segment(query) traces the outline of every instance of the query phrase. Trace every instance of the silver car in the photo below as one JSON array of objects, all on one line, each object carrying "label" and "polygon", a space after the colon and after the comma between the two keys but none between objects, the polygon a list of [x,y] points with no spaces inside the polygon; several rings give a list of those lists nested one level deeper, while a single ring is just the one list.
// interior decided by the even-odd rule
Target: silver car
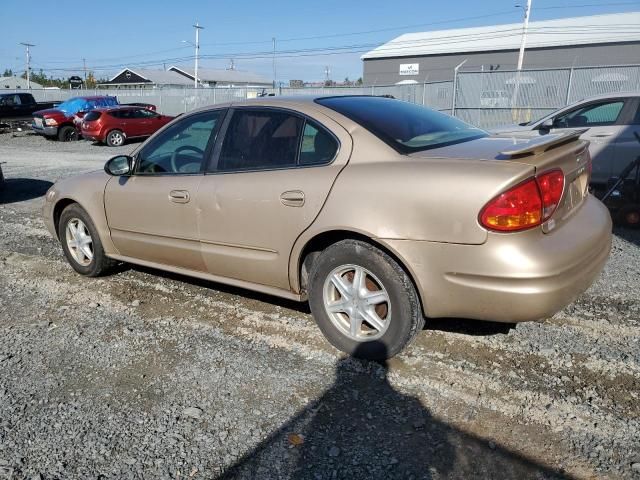
[{"label": "silver car", "polygon": [[640,154],[640,144],[634,134],[640,134],[640,92],[602,95],[583,100],[556,111],[542,118],[523,125],[515,125],[492,129],[492,133],[509,133],[536,130],[542,135],[550,133],[558,133],[573,129],[588,129],[582,134],[581,139],[590,141],[590,152],[593,163],[591,182],[596,188],[605,186],[610,178],[616,176],[633,160]]}]

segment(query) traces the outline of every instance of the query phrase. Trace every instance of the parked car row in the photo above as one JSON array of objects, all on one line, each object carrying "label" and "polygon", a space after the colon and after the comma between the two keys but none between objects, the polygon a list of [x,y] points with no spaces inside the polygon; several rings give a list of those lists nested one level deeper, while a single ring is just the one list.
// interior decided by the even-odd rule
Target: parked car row
[{"label": "parked car row", "polygon": [[120,104],[115,96],[86,96],[72,98],[54,107],[33,112],[32,130],[45,137],[62,141],[72,141],[81,137],[106,144],[110,146],[121,146],[129,138],[148,137],[174,118],[157,113],[155,105],[142,103]]}]

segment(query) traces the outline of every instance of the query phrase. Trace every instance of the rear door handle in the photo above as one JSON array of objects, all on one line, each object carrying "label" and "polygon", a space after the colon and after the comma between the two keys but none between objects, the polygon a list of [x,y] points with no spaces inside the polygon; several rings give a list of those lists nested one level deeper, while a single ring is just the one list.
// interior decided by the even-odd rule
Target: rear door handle
[{"label": "rear door handle", "polygon": [[188,203],[190,200],[190,195],[188,191],[184,190],[173,190],[169,193],[169,197],[172,202],[177,203]]},{"label": "rear door handle", "polygon": [[280,195],[281,203],[286,206],[298,207],[302,207],[305,202],[305,196],[303,191],[297,190],[293,190],[284,192]]}]

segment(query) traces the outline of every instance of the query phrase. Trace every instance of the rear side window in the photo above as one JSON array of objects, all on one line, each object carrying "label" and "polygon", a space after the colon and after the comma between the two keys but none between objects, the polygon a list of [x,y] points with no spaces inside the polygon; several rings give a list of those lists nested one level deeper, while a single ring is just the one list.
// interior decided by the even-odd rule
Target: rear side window
[{"label": "rear side window", "polygon": [[328,163],[332,161],[336,154],[339,146],[333,136],[316,124],[308,120],[305,124],[302,137],[299,161],[299,165],[320,165]]},{"label": "rear side window", "polygon": [[448,115],[412,103],[381,97],[355,96],[343,96],[316,99],[317,103],[338,112],[361,125],[393,148],[402,153],[409,153],[466,142],[487,136],[487,133]]},{"label": "rear side window", "polygon": [[94,121],[99,119],[101,115],[101,112],[91,111],[84,116],[84,121]]},{"label": "rear side window", "polygon": [[292,167],[296,165],[299,140],[304,121],[299,117],[284,112],[263,110],[247,110],[243,109],[235,112],[228,126],[220,154],[218,166],[219,171],[253,170]]}]

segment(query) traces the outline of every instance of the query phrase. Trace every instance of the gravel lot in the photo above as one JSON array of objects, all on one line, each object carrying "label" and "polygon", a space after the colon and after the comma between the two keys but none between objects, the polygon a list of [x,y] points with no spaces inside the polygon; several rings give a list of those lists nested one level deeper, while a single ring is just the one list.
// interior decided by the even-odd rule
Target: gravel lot
[{"label": "gravel lot", "polygon": [[15,137],[0,134],[0,157],[8,182],[0,202],[0,479],[245,478],[321,479],[348,478],[640,478],[640,232],[617,230],[610,260],[600,280],[574,304],[546,322],[507,325],[458,320],[432,320],[407,352],[383,365],[347,359],[324,342],[305,306],[205,282],[136,267],[123,267],[109,277],[88,280],[74,273],[40,219],[41,196],[56,179],[100,168],[109,156],[134,149],[134,144],[115,149],[83,143],[57,143],[27,133]]}]

